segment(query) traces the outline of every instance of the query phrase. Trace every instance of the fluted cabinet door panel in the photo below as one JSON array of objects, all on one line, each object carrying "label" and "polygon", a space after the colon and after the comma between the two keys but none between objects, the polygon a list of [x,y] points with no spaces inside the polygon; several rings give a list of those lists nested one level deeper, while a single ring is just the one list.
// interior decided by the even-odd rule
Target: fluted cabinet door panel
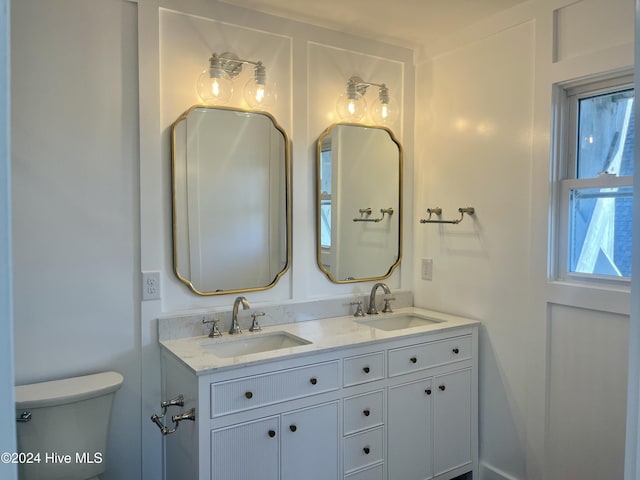
[{"label": "fluted cabinet door panel", "polygon": [[279,417],[275,416],[216,430],[211,431],[211,462],[212,480],[249,480],[253,479],[268,480],[279,480],[279,446],[280,440]]},{"label": "fluted cabinet door panel", "polygon": [[433,393],[430,379],[389,388],[388,395],[388,464],[389,480],[424,480],[432,477],[432,452],[431,405]]},{"label": "fluted cabinet door panel", "polygon": [[284,414],[281,419],[282,431],[281,444],[282,448],[281,461],[282,480],[337,480],[339,476],[338,458],[339,460],[338,401]]},{"label": "fluted cabinet door panel", "polygon": [[434,438],[434,470],[435,476],[471,462],[471,369],[467,369],[435,377],[433,386]]}]

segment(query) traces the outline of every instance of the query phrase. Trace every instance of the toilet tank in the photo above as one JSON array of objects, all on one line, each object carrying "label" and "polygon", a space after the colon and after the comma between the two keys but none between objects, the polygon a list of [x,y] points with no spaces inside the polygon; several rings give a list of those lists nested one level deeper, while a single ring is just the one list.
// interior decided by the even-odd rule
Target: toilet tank
[{"label": "toilet tank", "polygon": [[97,374],[19,386],[15,388],[16,404],[16,418],[22,416],[24,411],[30,413],[30,421],[17,423],[18,449],[26,463],[20,463],[19,480],[84,480],[97,476],[106,470],[106,450],[113,399],[124,379],[118,372],[107,372]]}]

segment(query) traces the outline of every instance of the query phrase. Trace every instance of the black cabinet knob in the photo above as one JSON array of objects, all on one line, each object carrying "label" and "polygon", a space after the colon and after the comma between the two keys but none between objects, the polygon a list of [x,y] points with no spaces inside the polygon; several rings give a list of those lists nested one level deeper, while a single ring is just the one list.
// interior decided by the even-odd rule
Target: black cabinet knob
[{"label": "black cabinet knob", "polygon": [[367,416],[367,418],[370,414],[370,409],[365,409],[363,412],[364,416]]},{"label": "black cabinet knob", "polygon": [[452,349],[452,352],[457,355],[458,353],[459,355],[459,349],[460,348],[456,347]]},{"label": "black cabinet knob", "polygon": [[363,370],[363,372],[366,374],[370,373],[370,367],[366,366],[368,367],[364,367]]},{"label": "black cabinet knob", "polygon": [[253,397],[253,393],[251,391],[247,391],[246,393],[245,391],[245,396],[247,399],[251,399]]},{"label": "black cabinet knob", "polygon": [[317,378],[313,377],[310,380],[310,382],[312,385],[316,385],[318,381]]},{"label": "black cabinet knob", "polygon": [[296,432],[297,430],[297,426],[295,424],[291,424],[290,427],[289,426],[291,432]]},{"label": "black cabinet knob", "polygon": [[425,392],[427,395],[431,395],[432,391],[431,388],[429,388],[425,390]]},{"label": "black cabinet knob", "polygon": [[417,357],[414,356],[410,358],[410,362],[414,364],[417,362]]},{"label": "black cabinet knob", "polygon": [[367,456],[370,452],[370,447],[367,446],[363,448],[363,451]]},{"label": "black cabinet knob", "polygon": [[441,391],[445,391],[446,390],[446,386],[443,384],[439,386],[439,388]]},{"label": "black cabinet knob", "polygon": [[274,436],[275,438],[276,432],[273,430],[269,430],[268,433],[269,437],[273,438]]}]

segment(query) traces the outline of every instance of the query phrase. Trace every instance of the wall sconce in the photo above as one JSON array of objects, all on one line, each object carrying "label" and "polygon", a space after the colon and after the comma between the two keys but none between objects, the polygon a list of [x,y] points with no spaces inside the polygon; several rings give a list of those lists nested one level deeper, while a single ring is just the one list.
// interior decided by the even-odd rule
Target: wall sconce
[{"label": "wall sconce", "polygon": [[372,106],[370,113],[372,119],[375,123],[384,125],[391,124],[398,118],[399,110],[394,101],[390,96],[388,87],[384,84],[379,84],[363,81],[360,77],[352,76],[347,83],[347,90],[339,96],[336,106],[338,117],[344,121],[358,122],[362,119],[367,110],[365,96],[367,89],[371,86],[378,87],[378,95]]},{"label": "wall sconce", "polygon": [[197,85],[197,92],[203,103],[209,105],[223,105],[228,103],[233,93],[233,78],[237,77],[241,72],[244,64],[254,65],[254,74],[246,83],[243,88],[244,99],[251,108],[258,109],[273,105],[277,99],[277,91],[275,83],[267,81],[266,69],[262,62],[240,59],[234,53],[226,52],[221,54],[213,53],[209,61],[209,67],[202,72],[198,78]]}]

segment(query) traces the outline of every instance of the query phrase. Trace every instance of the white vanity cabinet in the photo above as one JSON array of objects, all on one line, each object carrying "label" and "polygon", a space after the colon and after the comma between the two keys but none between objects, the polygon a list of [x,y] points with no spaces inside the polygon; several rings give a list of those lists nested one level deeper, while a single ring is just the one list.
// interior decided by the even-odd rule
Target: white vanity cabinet
[{"label": "white vanity cabinet", "polygon": [[390,386],[388,396],[388,428],[389,436],[388,463],[389,479],[422,480],[430,478],[446,478],[463,473],[476,461],[477,449],[475,437],[477,430],[477,393],[474,388],[474,339],[471,334],[437,341],[418,344],[391,350],[389,354],[389,375],[401,381],[405,377],[421,372],[434,373],[419,379]]},{"label": "white vanity cabinet", "polygon": [[280,415],[217,429],[211,432],[211,479],[218,480],[242,479],[283,480],[323,480],[336,478],[338,470],[338,453],[336,443],[338,432],[338,401],[328,403]]},{"label": "white vanity cabinet", "polygon": [[470,471],[477,479],[477,329],[475,325],[374,340],[368,342],[250,363],[239,362],[199,373],[190,368],[167,348],[162,349],[163,395],[166,400],[182,393],[186,399],[183,409],[196,408],[196,422],[181,422],[176,432],[165,437],[165,480],[448,480]]}]

